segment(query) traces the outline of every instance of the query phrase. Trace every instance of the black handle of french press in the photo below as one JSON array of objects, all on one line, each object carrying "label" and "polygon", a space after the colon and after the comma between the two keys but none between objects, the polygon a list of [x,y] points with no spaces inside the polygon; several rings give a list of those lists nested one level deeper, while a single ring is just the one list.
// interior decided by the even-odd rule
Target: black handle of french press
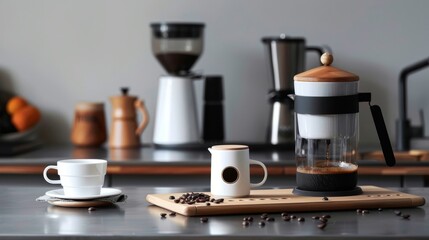
[{"label": "black handle of french press", "polygon": [[[396,160],[393,151],[390,141],[390,140],[385,123],[382,113],[381,108],[377,105],[371,105],[370,103],[370,108],[373,119],[376,129],[379,140],[385,160],[387,165],[389,166],[393,166],[396,164]],[[371,94],[369,93],[359,93],[359,101],[362,102],[370,102],[371,100]]]}]

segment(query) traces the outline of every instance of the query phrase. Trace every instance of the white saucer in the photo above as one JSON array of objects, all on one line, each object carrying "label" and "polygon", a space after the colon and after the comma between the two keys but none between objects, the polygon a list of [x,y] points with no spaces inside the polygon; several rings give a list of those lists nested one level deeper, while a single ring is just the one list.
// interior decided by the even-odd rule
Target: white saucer
[{"label": "white saucer", "polygon": [[64,199],[75,200],[82,200],[95,199],[113,196],[121,194],[122,192],[121,190],[112,188],[102,188],[101,191],[100,195],[95,195],[82,197],[78,196],[65,196],[64,194],[64,190],[62,189],[58,189],[49,191],[45,193],[46,196]]}]

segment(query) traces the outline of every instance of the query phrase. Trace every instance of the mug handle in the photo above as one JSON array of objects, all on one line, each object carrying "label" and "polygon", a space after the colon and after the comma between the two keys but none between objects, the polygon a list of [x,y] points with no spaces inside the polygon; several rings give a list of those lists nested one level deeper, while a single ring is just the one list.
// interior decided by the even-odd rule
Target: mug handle
[{"label": "mug handle", "polygon": [[262,162],[254,160],[250,160],[250,164],[259,165],[262,167],[264,172],[264,176],[262,181],[258,183],[251,183],[250,185],[253,189],[253,187],[257,187],[261,186],[266,182],[267,178],[267,169],[266,167]]},{"label": "mug handle", "polygon": [[135,132],[137,136],[140,136],[142,134],[149,122],[149,114],[147,110],[143,101],[141,100],[136,100],[134,104],[135,104],[135,108],[137,108],[142,114],[142,120]]},{"label": "mug handle", "polygon": [[46,181],[51,184],[61,184],[61,180],[52,180],[48,178],[47,173],[49,169],[56,169],[58,172],[58,167],[56,166],[50,165],[45,168],[43,172],[43,176]]}]

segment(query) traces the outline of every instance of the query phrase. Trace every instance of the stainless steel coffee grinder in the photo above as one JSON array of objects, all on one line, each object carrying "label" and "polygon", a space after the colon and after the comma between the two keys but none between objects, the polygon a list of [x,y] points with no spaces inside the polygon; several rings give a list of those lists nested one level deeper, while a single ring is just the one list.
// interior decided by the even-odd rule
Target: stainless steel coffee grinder
[{"label": "stainless steel coffee grinder", "polygon": [[322,55],[323,52],[321,47],[312,47],[306,46],[306,42],[304,38],[298,38],[288,37],[283,34],[276,37],[266,37],[262,38],[268,58],[268,65],[270,77],[273,85],[269,92],[269,101],[271,105],[271,109],[266,142],[272,144],[294,144],[294,127],[293,102],[287,96],[294,93],[293,75],[305,70],[306,51],[314,51]]},{"label": "stainless steel coffee grinder", "polygon": [[321,58],[322,66],[307,71],[294,76],[295,95],[293,95],[295,111],[295,152],[297,167],[296,180],[297,186],[294,190],[294,194],[313,196],[340,196],[361,194],[362,190],[357,185],[357,167],[359,120],[359,103],[368,101],[387,166],[395,165],[395,159],[380,107],[376,105],[371,105],[371,93],[359,93],[358,88],[359,77],[353,74],[331,66],[333,55],[325,53]]}]

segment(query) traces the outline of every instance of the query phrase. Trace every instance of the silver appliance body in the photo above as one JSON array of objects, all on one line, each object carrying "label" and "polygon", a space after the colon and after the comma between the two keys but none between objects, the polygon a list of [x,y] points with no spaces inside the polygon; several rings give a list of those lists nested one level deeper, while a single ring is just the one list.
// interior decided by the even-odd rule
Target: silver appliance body
[{"label": "silver appliance body", "polygon": [[304,38],[290,38],[282,35],[279,37],[265,37],[262,39],[268,59],[268,65],[269,73],[272,83],[272,89],[269,90],[269,98],[271,106],[269,123],[268,125],[266,141],[271,144],[294,143],[294,113],[293,108],[294,102],[286,96],[290,94],[294,94],[294,85],[293,76],[305,70],[306,51],[316,51],[322,56],[323,50],[319,47],[306,47],[306,43]]}]

